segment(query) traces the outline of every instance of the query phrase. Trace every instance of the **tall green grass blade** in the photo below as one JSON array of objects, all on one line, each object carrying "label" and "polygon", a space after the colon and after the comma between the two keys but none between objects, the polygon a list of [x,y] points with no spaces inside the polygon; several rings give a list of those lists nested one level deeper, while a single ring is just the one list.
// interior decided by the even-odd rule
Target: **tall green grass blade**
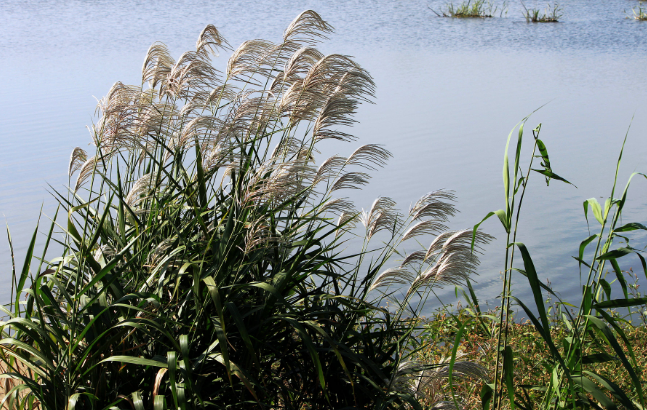
[{"label": "tall green grass blade", "polygon": [[454,389],[453,381],[454,377],[454,366],[456,361],[458,349],[461,344],[462,340],[463,333],[465,332],[466,326],[471,320],[471,319],[459,324],[460,326],[457,332],[454,340],[454,344],[452,348],[451,356],[449,364],[448,375],[448,382],[449,384],[453,402],[456,409],[461,408],[458,403]]},{"label": "tall green grass blade", "polygon": [[601,225],[604,224],[604,220],[603,220],[601,207],[596,198],[590,198],[583,202],[584,211],[585,217],[588,224],[588,211],[589,207],[590,207],[596,219]]},{"label": "tall green grass blade", "polygon": [[637,230],[647,230],[647,226],[643,225],[644,224],[637,223],[633,222],[635,223],[628,223],[620,227],[614,229],[614,232],[627,232]]},{"label": "tall green grass blade", "polygon": [[617,398],[624,408],[629,409],[641,409],[634,404],[634,403],[619,386],[611,381],[605,377],[589,371],[583,371],[583,373],[596,381],[601,385],[615,397]]},{"label": "tall green grass blade", "polygon": [[176,409],[179,407],[178,402],[178,396],[176,379],[177,365],[176,351],[167,351],[167,361],[169,377],[169,384],[171,391],[173,402]]},{"label": "tall green grass blade", "polygon": [[472,252],[474,249],[476,233],[481,224],[491,217],[491,216],[496,215],[499,219],[506,232],[506,233],[510,233],[510,224],[509,219],[510,219],[504,210],[499,210],[492,212],[488,213],[478,224],[474,225],[471,246]]},{"label": "tall green grass blade", "polygon": [[621,286],[623,293],[624,297],[629,300],[628,286],[626,280],[622,271],[616,259],[611,259],[610,262],[613,268],[619,283]]},{"label": "tall green grass blade", "polygon": [[590,323],[598,329],[601,334],[603,334],[607,342],[613,349],[627,371],[637,392],[640,403],[644,406],[644,402],[643,393],[640,380],[633,367],[629,362],[623,350],[615,337],[611,331],[601,319],[591,315],[586,315],[586,316]]},{"label": "tall green grass blade", "polygon": [[504,347],[503,362],[503,369],[506,386],[511,409],[515,409],[515,403],[514,396],[515,398],[514,385],[514,355],[511,346],[508,345]]},{"label": "tall green grass blade", "polygon": [[608,398],[604,392],[591,380],[587,377],[583,376],[575,376],[573,380],[577,384],[579,385],[596,400],[597,400],[604,409],[613,410],[617,410],[618,408],[612,400]]},{"label": "tall green grass blade", "polygon": [[520,306],[521,306],[524,311],[538,332],[542,337],[548,346],[550,352],[554,360],[558,362],[564,370],[566,366],[562,357],[559,351],[556,347],[553,341],[552,336],[549,328],[544,327],[533,313],[522,301],[515,297],[511,298]]},{"label": "tall green grass blade", "polygon": [[158,395],[154,397],[154,404],[153,409],[156,410],[166,410],[167,407],[165,397],[160,395]]},{"label": "tall green grass blade", "polygon": [[576,186],[567,180],[549,170],[544,170],[532,169],[532,171],[534,171],[543,175],[546,177],[547,185],[551,179],[557,180],[568,184],[572,185],[577,188],[577,186]]},{"label": "tall green grass blade", "polygon": [[601,353],[596,353],[582,356],[582,364],[589,364],[604,363],[613,361],[617,360],[616,357],[604,352],[599,352]]},{"label": "tall green grass blade", "polygon": [[167,368],[168,364],[159,360],[147,359],[139,357],[126,356],[120,355],[108,357],[99,363],[110,362],[116,362],[132,364],[144,366],[150,366],[160,368]]},{"label": "tall green grass blade", "polygon": [[633,250],[629,248],[619,248],[605,253],[597,257],[596,260],[600,261],[604,260],[608,260],[617,259],[626,255],[633,253]]},{"label": "tall green grass blade", "polygon": [[489,410],[494,395],[494,391],[495,387],[494,384],[488,383],[484,383],[481,389],[480,395],[481,401],[481,405],[483,410]]},{"label": "tall green grass blade", "polygon": [[15,292],[14,311],[17,315],[20,311],[19,300],[26,282],[29,276],[31,264],[38,231],[38,223],[31,238],[29,246],[28,246],[20,276],[17,282]]},{"label": "tall green grass blade", "polygon": [[141,396],[140,392],[137,391],[132,393],[132,403],[134,407],[134,410],[145,410],[144,404]]},{"label": "tall green grass blade", "polygon": [[517,242],[512,245],[516,245],[522,256],[525,270],[533,295],[539,316],[541,320],[544,329],[549,329],[549,322],[545,308],[543,297],[541,291],[541,285],[531,257],[525,245],[521,242]]}]

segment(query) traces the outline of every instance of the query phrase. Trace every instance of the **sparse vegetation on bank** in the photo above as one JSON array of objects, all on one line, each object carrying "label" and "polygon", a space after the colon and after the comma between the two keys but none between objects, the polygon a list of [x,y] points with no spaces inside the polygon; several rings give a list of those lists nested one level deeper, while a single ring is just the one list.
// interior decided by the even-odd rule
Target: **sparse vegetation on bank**
[{"label": "sparse vegetation on bank", "polygon": [[[501,332],[495,319],[499,314],[498,310],[486,312],[475,316],[469,307],[453,311],[445,308],[425,320],[424,348],[418,352],[419,360],[440,360],[451,356],[458,332],[463,326],[463,334],[456,351],[487,369],[488,374],[495,374],[497,335]],[[507,324],[508,343],[515,353],[513,386],[514,384],[515,407],[525,409],[542,409],[542,389],[530,386],[546,386],[550,384],[551,373],[546,370],[551,366],[550,353],[540,334],[530,320],[517,318]],[[631,348],[636,358],[636,370],[642,375],[647,369],[647,329],[642,323],[634,325],[625,322],[622,327],[627,343],[620,339],[620,344],[624,349]],[[615,384],[622,390],[630,392],[634,391],[631,379],[626,377],[626,372],[619,360],[612,360],[601,363],[589,363],[588,369]],[[485,383],[480,381],[458,379],[454,386],[455,393],[464,400],[460,403],[467,409],[482,409],[481,392]],[[557,315],[551,315],[551,338],[556,339],[563,339],[568,337],[569,332],[564,323]],[[437,385],[437,391],[446,397],[449,389],[446,381]],[[588,344],[582,354],[588,356],[595,355],[595,343]],[[511,408],[509,400],[505,398],[499,407],[506,410]],[[642,389],[647,388],[647,383],[642,379]]]},{"label": "sparse vegetation on bank", "polygon": [[[502,209],[488,213],[484,219],[474,227],[475,231],[492,216],[497,217],[506,235],[505,258],[500,310],[492,332],[484,323],[476,296],[468,283],[470,307],[476,321],[486,333],[495,339],[494,348],[495,360],[493,382],[484,384],[480,394],[483,408],[519,407],[523,409],[584,408],[610,408],[645,409],[643,370],[628,335],[634,330],[625,319],[613,313],[627,308],[631,320],[631,309],[638,307],[642,315],[647,299],[628,285],[626,272],[621,271],[619,259],[625,263],[632,256],[642,266],[642,273],[647,277],[647,264],[642,253],[643,245],[637,248],[630,245],[631,231],[647,230],[643,223],[623,221],[622,216],[631,182],[635,176],[647,178],[645,174],[633,173],[622,191],[617,187],[618,177],[626,136],[616,165],[615,178],[608,197],[602,206],[595,197],[583,202],[585,218],[591,230],[580,244],[576,256],[582,279],[582,292],[579,307],[566,303],[543,281],[533,262],[530,251],[517,235],[524,197],[531,175],[541,174],[548,185],[551,181],[571,183],[556,174],[545,144],[540,138],[541,124],[532,130],[532,151],[526,166],[522,159],[525,119],[519,127],[516,140],[511,131],[505,151],[503,179],[505,203]],[[514,326],[513,305],[529,320],[540,339],[535,339],[544,353],[537,375],[522,384],[518,381],[524,365],[520,361],[527,353],[523,346],[514,346],[511,330]],[[512,294],[512,280],[529,285],[533,300],[521,300]],[[604,371],[609,365],[617,370],[611,380]],[[514,152],[513,166],[509,159],[509,148]],[[613,291],[611,283],[617,283],[620,289]],[[554,306],[547,306],[546,298],[553,300]],[[460,342],[460,329],[456,337],[456,347]],[[461,322],[462,329],[471,322]]]}]

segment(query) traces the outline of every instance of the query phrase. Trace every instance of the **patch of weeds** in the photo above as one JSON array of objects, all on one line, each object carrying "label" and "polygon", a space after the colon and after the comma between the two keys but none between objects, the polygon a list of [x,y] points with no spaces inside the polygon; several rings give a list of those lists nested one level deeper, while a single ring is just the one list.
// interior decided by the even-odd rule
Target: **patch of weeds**
[{"label": "patch of weeds", "polygon": [[[551,374],[546,369],[552,365],[549,351],[541,336],[533,324],[524,318],[513,317],[501,326],[495,318],[500,314],[498,308],[494,310],[477,313],[468,308],[464,308],[454,311],[440,309],[424,321],[423,345],[416,354],[419,360],[438,363],[451,354],[457,333],[464,323],[463,330],[458,347],[458,356],[466,357],[484,367],[489,375],[495,375],[497,336],[507,327],[508,343],[515,352],[514,390],[517,397],[524,397],[527,404],[531,404],[535,408],[540,408],[542,403],[542,395],[529,386],[549,385]],[[623,330],[636,358],[636,367],[638,372],[647,367],[647,327],[624,322]],[[624,391],[632,391],[631,381],[627,378],[619,359],[599,363],[588,363],[587,370],[596,372],[616,384]],[[480,408],[481,404],[480,392],[484,382],[480,380],[462,378],[453,387],[457,396],[461,397],[464,408]],[[550,320],[550,332],[552,338],[560,340],[569,336],[568,327],[560,317],[564,310],[554,307]],[[435,400],[447,400],[448,385],[446,380],[437,386],[437,396],[429,395]],[[583,352],[585,356],[594,353],[596,343],[592,341],[584,346]],[[511,409],[509,401],[505,400],[500,404],[502,409]],[[480,324],[481,319],[490,331],[485,331]],[[625,341],[619,341],[622,347],[627,348]],[[422,403],[427,404],[423,398]],[[647,387],[643,382],[643,388]]]},{"label": "patch of weeds", "polygon": [[[445,8],[441,8],[438,12],[432,9],[431,10],[439,17],[468,18],[492,18],[499,10],[499,6],[495,6],[492,2],[487,2],[484,0],[469,0],[457,5],[451,3],[446,4]],[[499,17],[500,17],[505,13],[507,13],[507,4],[505,1],[501,7]]]},{"label": "patch of weeds", "polygon": [[632,11],[633,15],[628,15],[627,18],[633,18],[634,20],[643,21],[647,21],[647,10],[643,10],[642,8],[642,4],[639,4],[637,8],[632,8]]},{"label": "patch of weeds", "polygon": [[524,10],[523,14],[527,22],[540,23],[551,23],[558,22],[561,18],[563,16],[562,9],[556,1],[552,6],[549,3],[543,13],[538,9],[532,8],[528,9],[522,1],[521,3]]}]

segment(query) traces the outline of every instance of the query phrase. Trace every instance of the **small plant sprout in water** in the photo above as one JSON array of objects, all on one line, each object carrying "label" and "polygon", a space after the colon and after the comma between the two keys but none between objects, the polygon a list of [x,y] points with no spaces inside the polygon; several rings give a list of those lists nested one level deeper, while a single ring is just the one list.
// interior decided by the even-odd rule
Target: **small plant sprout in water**
[{"label": "small plant sprout in water", "polygon": [[[430,8],[438,17],[469,18],[489,18],[494,16],[499,10],[499,6],[495,6],[494,3],[483,0],[468,0],[458,5],[454,5],[453,3],[447,3],[445,7],[440,9],[440,13]],[[505,1],[500,8],[499,18],[505,13],[507,13],[507,4]]]},{"label": "small plant sprout in water", "polygon": [[634,20],[643,21],[647,21],[647,10],[643,10],[642,7],[642,2],[636,7],[638,8],[632,8],[633,15],[627,15],[627,18],[633,18]]},{"label": "small plant sprout in water", "polygon": [[527,22],[540,23],[554,23],[559,21],[563,15],[562,10],[558,2],[553,3],[553,5],[549,4],[547,6],[543,13],[537,8],[527,8],[523,2],[520,2],[524,10],[523,14]]}]

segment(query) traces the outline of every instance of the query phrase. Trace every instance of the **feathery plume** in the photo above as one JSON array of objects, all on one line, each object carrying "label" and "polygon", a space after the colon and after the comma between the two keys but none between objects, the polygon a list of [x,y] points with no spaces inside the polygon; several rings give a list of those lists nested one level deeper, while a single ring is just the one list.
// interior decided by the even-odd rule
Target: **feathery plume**
[{"label": "feathery plume", "polygon": [[349,142],[356,139],[353,135],[331,128],[337,126],[350,126],[356,122],[351,116],[355,114],[357,106],[357,101],[340,92],[336,92],[329,97],[320,111],[314,123],[313,130],[313,136],[316,141],[327,139],[332,139]]},{"label": "feathery plume", "polygon": [[342,212],[339,217],[337,221],[337,226],[342,228],[341,230],[337,231],[336,236],[340,235],[342,230],[348,232],[355,228],[358,218],[358,213],[354,212]]},{"label": "feathery plume", "polygon": [[[401,362],[396,371],[388,382],[387,387],[388,391],[396,391],[413,395],[415,397],[425,396],[430,399],[435,399],[438,395],[439,391],[450,375],[449,362],[451,358],[444,358],[439,363],[431,364],[424,364],[415,360]],[[487,370],[482,366],[476,363],[467,361],[456,361],[453,366],[451,373],[453,378],[460,379],[468,377],[479,380],[488,381]],[[443,401],[437,401],[432,405],[432,409],[444,410],[445,409],[455,409],[457,410],[453,402]],[[459,354],[458,358],[465,355]]]},{"label": "feathery plume", "polygon": [[395,231],[399,222],[402,220],[401,216],[395,209],[396,204],[391,198],[385,197],[379,197],[374,202],[369,212],[363,211],[360,218],[362,223],[366,228],[366,236],[368,240],[376,233],[382,230],[388,230]]},{"label": "feathery plume", "polygon": [[176,63],[171,69],[161,87],[161,95],[165,94],[183,99],[191,99],[196,92],[209,91],[218,85],[219,79],[219,71],[214,68],[208,60],[206,55],[195,52],[189,51],[182,54]]},{"label": "feathery plume", "polygon": [[196,52],[200,54],[206,54],[210,53],[217,56],[217,49],[231,49],[231,47],[225,38],[221,36],[219,32],[215,26],[209,24],[201,32],[196,43]]},{"label": "feathery plume", "polygon": [[[415,394],[417,397],[424,396],[432,399],[438,396],[442,391],[442,386],[449,377],[450,373],[449,368],[450,356],[443,359],[438,363],[427,368],[421,371],[413,381],[411,393]],[[461,360],[454,363],[451,376],[455,379],[471,378],[488,382],[489,381],[487,370],[482,366],[477,363]],[[454,403],[446,401],[437,401],[432,407],[432,409],[455,409]],[[465,356],[459,353],[458,358]]]},{"label": "feathery plume", "polygon": [[420,235],[429,234],[436,234],[443,231],[448,229],[448,227],[439,222],[431,221],[421,221],[410,227],[403,235],[402,241],[405,241],[409,239]]},{"label": "feathery plume", "polygon": [[416,275],[405,268],[401,267],[394,268],[390,268],[379,274],[369,289],[371,291],[379,287],[387,287],[394,284],[408,285],[412,283],[415,279]]},{"label": "feathery plume", "polygon": [[326,181],[333,177],[338,175],[341,170],[342,170],[346,163],[346,158],[336,155],[335,155],[325,160],[319,167],[314,180],[314,184],[317,184],[323,181]]},{"label": "feathery plume", "polygon": [[424,262],[426,254],[426,250],[422,250],[420,251],[416,251],[406,256],[400,266],[403,267],[409,264],[414,263],[419,263]]},{"label": "feathery plume", "polygon": [[285,31],[283,37],[285,42],[290,41],[300,42],[313,45],[317,43],[319,39],[327,39],[326,34],[333,33],[333,27],[326,22],[315,12],[311,10],[306,10],[294,19]]},{"label": "feathery plume", "polygon": [[367,144],[358,148],[348,157],[347,164],[350,165],[357,165],[369,169],[374,170],[378,167],[383,167],[392,155],[389,151],[377,144]]},{"label": "feathery plume", "polygon": [[343,189],[360,189],[360,186],[368,184],[371,177],[369,174],[361,172],[349,172],[339,177],[332,186],[330,190],[331,192],[336,190]]},{"label": "feathery plume", "polygon": [[112,246],[108,244],[105,244],[98,247],[93,256],[96,261],[98,261],[102,257],[106,258],[107,257],[112,256],[115,254],[115,250]]},{"label": "feathery plume", "polygon": [[76,171],[80,169],[85,161],[87,161],[87,155],[86,151],[79,147],[75,147],[71,154],[69,164],[68,176],[70,176]]},{"label": "feathery plume", "polygon": [[233,101],[236,97],[237,88],[228,83],[216,87],[210,92],[208,97],[205,102],[205,105],[210,104],[216,104],[220,105],[221,101]]},{"label": "feathery plume", "polygon": [[279,244],[286,243],[287,240],[275,233],[271,232],[268,225],[263,221],[255,221],[250,227],[245,237],[245,247],[244,252],[249,253],[261,247],[273,244]]},{"label": "feathery plume", "polygon": [[171,56],[166,45],[160,42],[155,42],[150,47],[143,65],[142,72],[142,82],[148,82],[153,89],[170,73],[172,68],[175,64],[174,60]]},{"label": "feathery plume", "polygon": [[152,173],[144,175],[138,179],[132,187],[127,196],[125,200],[126,204],[130,207],[134,206],[139,202],[145,199],[140,197],[141,195],[145,195],[153,188],[154,182],[156,175]]},{"label": "feathery plume", "polygon": [[438,190],[427,194],[418,200],[410,209],[409,214],[412,218],[414,220],[425,218],[432,218],[442,222],[446,221],[457,212],[456,207],[450,203],[456,200],[456,198],[452,191],[444,190]]},{"label": "feathery plume", "polygon": [[261,84],[251,79],[256,73],[266,77],[269,73],[266,68],[260,64],[273,50],[275,46],[272,42],[264,40],[248,40],[241,44],[230,57],[228,61],[226,74],[228,78],[232,78],[255,85]]},{"label": "feathery plume", "polygon": [[300,161],[294,161],[285,163],[273,164],[259,167],[259,168],[250,181],[248,190],[245,197],[245,201],[250,199],[256,202],[276,200],[282,201],[296,196],[309,187],[315,174],[314,168]]},{"label": "feathery plume", "polygon": [[480,231],[476,231],[475,244],[476,253],[471,250],[472,229],[468,229],[455,232],[450,231],[440,234],[429,247],[425,255],[425,260],[431,260],[435,263],[424,272],[419,275],[411,285],[411,289],[416,289],[422,286],[432,287],[449,284],[460,285],[473,274],[477,274],[477,268],[480,263],[477,253],[481,246],[490,242],[493,237]]},{"label": "feathery plume", "polygon": [[282,75],[277,75],[274,80],[270,89],[275,90],[280,86],[282,87],[293,84],[295,81],[303,79],[313,65],[322,59],[324,55],[313,47],[302,47],[293,54],[285,64]]},{"label": "feathery plume", "polygon": [[407,360],[409,361],[404,361],[399,364],[397,369],[393,374],[390,380],[385,380],[387,383],[387,391],[392,392],[413,393],[413,384],[425,367],[425,365],[415,360]]},{"label": "feathery plume", "polygon": [[171,248],[172,242],[177,238],[167,238],[160,242],[148,255],[147,260],[149,265],[155,266],[167,255],[167,251]]},{"label": "feathery plume", "polygon": [[85,161],[85,162],[80,168],[79,174],[75,185],[74,192],[77,192],[78,190],[89,177],[94,174],[95,170],[104,171],[105,169],[105,164],[110,160],[110,154],[98,158],[94,156]]},{"label": "feathery plume", "polygon": [[353,202],[348,200],[347,198],[334,198],[336,199],[331,199],[325,202],[321,207],[321,211],[329,211],[336,212],[340,214],[347,213],[356,213]]},{"label": "feathery plume", "polygon": [[297,156],[302,149],[304,145],[302,141],[296,138],[287,136],[281,139],[272,151],[270,158],[275,161],[288,160],[293,158]]},{"label": "feathery plume", "polygon": [[216,117],[208,115],[210,116],[199,116],[192,119],[184,128],[177,143],[174,147],[175,148],[181,147],[186,149],[192,147],[196,140],[205,143],[210,142],[217,138],[220,130],[223,125],[223,121]]}]

